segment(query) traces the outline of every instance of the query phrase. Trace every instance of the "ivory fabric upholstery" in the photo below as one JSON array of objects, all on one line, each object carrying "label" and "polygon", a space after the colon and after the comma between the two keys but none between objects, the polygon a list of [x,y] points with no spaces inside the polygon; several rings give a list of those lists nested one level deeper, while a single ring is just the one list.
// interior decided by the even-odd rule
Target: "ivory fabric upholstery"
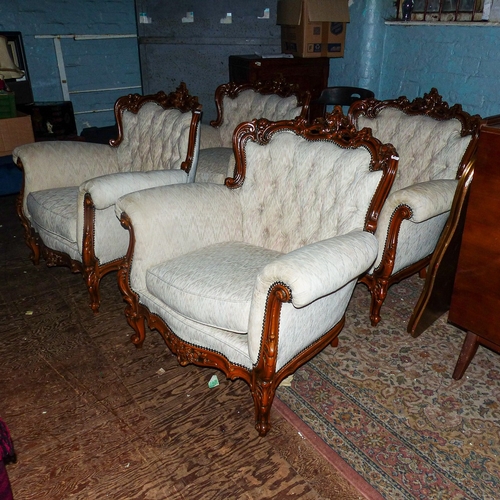
[{"label": "ivory fabric upholstery", "polygon": [[[127,117],[127,125],[124,132],[124,139],[117,149],[118,163],[122,172],[145,172],[153,170],[167,170],[180,169],[181,163],[185,160],[189,139],[189,131],[192,117],[191,113],[183,113],[177,109],[163,109],[154,103],[145,103],[138,114],[130,113]],[[186,182],[193,182],[196,169],[192,169]]]},{"label": "ivory fabric upholstery", "polygon": [[154,103],[146,103],[137,114],[127,111],[124,120],[124,138],[118,147],[90,143],[63,141],[34,143],[16,148],[13,153],[14,160],[22,160],[25,174],[25,195],[23,211],[49,248],[69,254],[73,260],[82,261],[83,201],[85,194],[90,194],[96,208],[95,225],[99,230],[96,234],[95,251],[101,265],[124,256],[128,243],[128,234],[121,226],[114,213],[114,204],[117,198],[129,192],[154,186],[192,181],[196,168],[192,169],[189,175],[180,168],[186,156],[192,115],[175,109],[164,109]]},{"label": "ivory fabric upholstery", "polygon": [[366,148],[344,149],[328,142],[308,141],[287,130],[274,135],[270,144],[264,146],[248,141],[246,148],[247,169],[244,184],[234,191],[218,185],[197,183],[149,189],[120,198],[116,205],[117,216],[125,213],[131,219],[135,237],[134,255],[130,272],[130,285],[150,311],[160,316],[179,337],[188,342],[221,353],[229,359],[249,369],[258,361],[262,337],[262,323],[269,289],[275,282],[284,282],[292,291],[292,303],[282,305],[277,370],[340,322],[359,275],[370,266],[376,256],[376,238],[363,230],[367,208],[381,178],[381,172],[371,172],[368,167],[371,157]]},{"label": "ivory fabric upholstery", "polygon": [[[271,121],[286,120],[291,120],[300,115],[302,107],[298,105],[296,96],[285,97],[281,97],[275,94],[261,94],[250,89],[241,92],[235,99],[225,96],[223,99],[223,123],[218,127],[219,133],[219,144],[215,144],[211,147],[224,147],[228,148],[232,147],[232,140],[233,132],[240,123],[255,119],[264,118]],[[201,130],[202,141],[204,140],[205,124]],[[200,149],[204,149],[203,141]]]},{"label": "ivory fabric upholstery", "polygon": [[402,204],[408,205],[412,211],[412,219],[403,221],[398,240],[398,248],[393,274],[420,260],[433,252],[448,216],[457,184],[457,169],[472,138],[470,135],[461,138],[462,123],[457,119],[437,120],[424,115],[409,115],[398,109],[388,107],[381,110],[375,118],[358,116],[357,128],[370,127],[374,136],[395,146],[400,158],[397,175],[380,217],[376,234],[379,240],[379,251],[377,259],[370,272],[378,266],[382,258],[388,229],[394,210]]},{"label": "ivory fabric upholstery", "polygon": [[32,262],[38,265],[41,257],[51,266],[67,266],[74,272],[81,273],[90,296],[90,308],[98,313],[100,302],[100,282],[103,276],[118,269],[125,256],[128,246],[129,234],[116,219],[114,205],[118,198],[133,191],[163,185],[194,182],[197,167],[200,131],[201,107],[196,97],[190,96],[183,82],[174,93],[167,94],[161,92],[151,95],[130,94],[119,98],[115,104],[115,116],[119,135],[107,145],[67,141],[41,142],[18,147],[13,151],[13,157],[23,171],[25,180],[22,192],[22,203],[16,207],[25,231],[25,240],[30,249]]},{"label": "ivory fabric upholstery", "polygon": [[119,171],[116,150],[107,145],[69,141],[53,141],[28,144],[15,148],[13,152],[13,158],[14,162],[22,161],[24,170],[24,182],[23,213],[29,220],[31,216],[26,206],[26,199],[31,192],[68,187],[76,187],[86,180],[93,177]]},{"label": "ivory fabric upholstery", "polygon": [[234,167],[234,157],[232,151],[232,142],[233,132],[240,123],[247,122],[253,119],[264,118],[272,121],[291,120],[300,115],[302,111],[302,106],[298,105],[296,96],[282,97],[276,94],[262,94],[250,88],[241,92],[234,98],[225,95],[222,102],[223,120],[218,128],[207,124],[201,124],[200,156],[196,179],[197,182],[206,182],[223,183],[226,178],[233,175]]}]

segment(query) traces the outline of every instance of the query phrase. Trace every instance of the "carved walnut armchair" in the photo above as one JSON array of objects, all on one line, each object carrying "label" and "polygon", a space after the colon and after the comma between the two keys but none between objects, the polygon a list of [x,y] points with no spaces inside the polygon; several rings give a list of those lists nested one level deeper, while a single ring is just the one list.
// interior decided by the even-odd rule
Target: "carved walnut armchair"
[{"label": "carved walnut armchair", "polygon": [[380,215],[376,235],[379,242],[378,256],[374,264],[361,281],[367,285],[371,294],[370,320],[373,326],[381,320],[380,311],[390,286],[418,272],[423,276],[448,218],[459,179],[473,156],[476,146],[481,119],[478,115],[472,116],[462,110],[460,105],[449,106],[434,88],[423,97],[410,101],[405,97],[382,101],[370,99],[355,102],[350,108],[348,114],[350,120],[357,128],[370,127],[375,137],[395,146],[400,159],[397,174],[390,194]]},{"label": "carved walnut armchair", "polygon": [[208,124],[201,124],[200,154],[196,182],[212,182],[223,184],[226,178],[232,174],[235,163],[232,140],[234,131],[239,124],[255,119],[264,118],[271,121],[290,120],[299,117],[307,120],[309,111],[310,95],[308,91],[301,91],[297,85],[288,83],[280,79],[272,81],[241,84],[232,82],[221,85],[215,91],[215,101],[217,112],[217,118]]},{"label": "carved walnut armchair", "polygon": [[117,277],[127,305],[125,314],[134,331],[132,341],[139,346],[144,342],[146,325],[159,331],[182,365],[191,363],[220,369],[231,379],[242,378],[249,384],[254,401],[256,428],[260,435],[268,433],[270,412],[276,389],[282,380],[328,345],[337,343],[337,337],[343,326],[345,311],[359,276],[369,268],[376,258],[377,242],[373,234],[381,207],[391,186],[397,164],[394,148],[371,137],[370,130],[337,129],[340,123],[331,117],[310,127],[302,120],[275,122],[257,120],[242,124],[235,131],[235,171],[224,185],[202,183],[154,188],[124,196],[116,203],[116,211],[131,234],[129,250]]},{"label": "carved walnut armchair", "polygon": [[199,143],[199,131],[201,108],[197,98],[189,95],[186,86],[182,83],[175,92],[142,96],[135,94],[119,98],[114,106],[119,138],[110,141],[110,145],[59,141],[35,143],[19,147],[12,153],[24,176],[23,187],[17,202],[17,211],[25,230],[25,240],[32,253],[31,260],[37,265],[43,256],[48,266],[68,266],[71,270],[82,274],[90,295],[90,306],[97,313],[100,303],[99,281],[105,274],[118,269],[128,247],[128,232],[123,229],[115,216],[114,204],[120,196],[133,191],[159,185],[193,182],[196,171]]}]

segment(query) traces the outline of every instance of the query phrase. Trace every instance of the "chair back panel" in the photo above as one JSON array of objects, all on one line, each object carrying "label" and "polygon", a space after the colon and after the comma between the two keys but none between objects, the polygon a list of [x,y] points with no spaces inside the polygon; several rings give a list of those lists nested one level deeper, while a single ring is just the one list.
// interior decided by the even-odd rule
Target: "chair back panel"
[{"label": "chair back panel", "polygon": [[271,121],[290,120],[300,115],[303,108],[298,103],[296,94],[285,98],[275,94],[262,94],[250,89],[241,92],[235,97],[230,97],[226,95],[223,98],[223,120],[220,126],[220,134],[222,143],[222,147],[231,147],[232,143],[232,135],[236,127],[241,123],[255,119],[264,118]]},{"label": "chair back panel", "polygon": [[364,227],[368,208],[382,176],[382,171],[370,171],[371,153],[363,147],[345,149],[332,141],[311,141],[288,130],[274,133],[269,144],[261,145],[249,140],[245,145],[246,170],[244,182],[240,189],[241,203],[243,207],[243,219],[244,241],[270,249],[286,253],[308,244]]},{"label": "chair back panel", "polygon": [[357,120],[357,128],[370,127],[374,136],[384,143],[391,143],[396,149],[400,158],[397,174],[391,191],[395,191],[417,183],[438,179],[456,179],[458,167],[473,136],[461,136],[462,124],[458,119],[438,120],[425,115],[409,115],[396,108],[388,107],[381,110],[376,117],[359,116]]},{"label": "chair back panel", "polygon": [[118,155],[121,171],[142,171],[180,169],[182,162],[186,160],[189,144],[189,131],[193,117],[192,112],[183,112],[175,108],[165,108],[153,102],[146,102],[137,113],[126,110],[123,113],[123,138],[118,147]]}]

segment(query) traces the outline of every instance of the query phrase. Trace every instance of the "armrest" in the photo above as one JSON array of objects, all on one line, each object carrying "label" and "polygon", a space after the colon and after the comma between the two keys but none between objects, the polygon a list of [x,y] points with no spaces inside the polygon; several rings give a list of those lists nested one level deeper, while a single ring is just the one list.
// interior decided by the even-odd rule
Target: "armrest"
[{"label": "armrest", "polygon": [[24,190],[23,209],[26,214],[26,199],[30,192],[54,188],[77,186],[89,178],[113,172],[118,171],[117,150],[108,145],[70,141],[51,141],[28,144],[18,147],[13,151],[14,162],[21,161],[23,166],[24,176]]},{"label": "armrest", "polygon": [[[390,194],[381,212],[377,227],[376,234],[379,244],[379,253],[374,267],[378,269],[382,262],[386,269],[385,273],[393,273],[418,261],[433,251],[446,217],[452,205],[458,181],[453,179],[441,179],[415,184]],[[412,214],[410,219],[400,226],[398,217],[393,217],[401,205],[408,206]],[[396,259],[387,256],[386,251],[397,241]]]},{"label": "armrest", "polygon": [[200,149],[212,148],[216,147],[220,147],[222,146],[219,129],[207,124],[201,124],[200,129]]},{"label": "armrest", "polygon": [[130,281],[134,290],[138,291],[144,288],[146,271],[151,267],[164,261],[208,245],[230,240],[242,240],[241,210],[237,191],[231,190],[222,185],[198,183],[190,183],[154,188],[135,192],[122,197],[116,202],[115,211],[119,218],[124,212],[131,221],[135,237]]},{"label": "armrest", "polygon": [[77,186],[87,179],[101,175],[117,172],[119,168],[116,153],[117,149],[107,145],[72,141],[51,141],[28,144],[18,147],[13,151],[13,158],[16,163],[19,158],[23,165],[25,176],[32,188],[29,192],[52,188]]},{"label": "armrest", "polygon": [[102,176],[87,180],[79,188],[80,194],[90,193],[95,207],[98,209],[104,209],[115,204],[118,198],[133,192],[154,187],[175,184],[186,183],[188,178],[186,172],[180,169],[173,169],[171,170],[162,170],[143,172],[121,172]]},{"label": "armrest", "polygon": [[439,179],[416,184],[407,187],[392,193],[388,197],[384,205],[382,213],[390,217],[395,209],[401,205],[408,205],[412,211],[411,221],[419,223],[446,212],[450,210],[458,183],[458,180],[452,179]]},{"label": "armrest", "polygon": [[307,305],[317,299],[337,290],[363,273],[373,264],[377,255],[378,247],[377,239],[373,234],[363,231],[354,231],[347,234],[310,244],[279,257],[265,267],[257,279],[256,292],[266,294],[272,284],[280,280],[292,289],[292,302],[294,306],[299,308]]}]

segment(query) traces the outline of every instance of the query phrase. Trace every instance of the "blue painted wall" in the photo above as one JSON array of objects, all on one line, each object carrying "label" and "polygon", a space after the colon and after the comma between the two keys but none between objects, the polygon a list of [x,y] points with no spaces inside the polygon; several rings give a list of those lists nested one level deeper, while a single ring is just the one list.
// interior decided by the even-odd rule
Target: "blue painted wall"
[{"label": "blue painted wall", "polygon": [[479,114],[484,117],[500,113],[500,97],[497,89],[500,78],[500,52],[497,47],[500,42],[500,26],[479,26],[419,25],[387,25],[384,21],[396,15],[392,0],[355,0],[350,10],[352,21],[348,24],[345,55],[343,59],[332,59],[330,65],[330,85],[353,85],[370,88],[382,99],[405,95],[412,99],[436,87],[445,100],[451,104],[460,103],[467,112]]},{"label": "blue painted wall", "polygon": [[[174,2],[151,0],[136,0],[137,12],[144,12],[153,21],[149,24],[139,24],[140,48],[145,93],[151,93],[161,90],[169,91],[175,89],[181,81],[185,82],[191,94],[197,96],[203,105],[203,121],[207,123],[216,118],[216,110],[214,100],[215,91],[218,86],[229,81],[228,59],[230,55],[253,54],[279,54],[281,50],[280,28],[276,23],[276,8],[277,0],[212,0],[208,1],[180,0]],[[183,23],[182,19],[188,12],[194,12],[194,23]],[[221,24],[220,20],[225,17],[229,11],[232,15],[232,24]],[[262,19],[265,8],[270,8],[270,19]]]},{"label": "blue painted wall", "polygon": [[[0,31],[21,31],[35,100],[41,102],[63,100],[55,49],[52,39],[38,37],[42,35],[111,35],[137,34],[134,0],[0,0]],[[114,124],[113,104],[120,95],[142,91],[137,37],[95,40],[75,40],[71,38],[60,38],[70,96],[76,115],[78,131],[87,126],[105,126]],[[117,88],[138,87],[127,89],[81,93],[70,93],[86,90]]]},{"label": "blue painted wall", "polygon": [[[418,26],[388,25],[384,22],[395,14],[393,0],[354,0],[350,10],[352,21],[348,24],[345,57],[330,60],[330,85],[356,85],[372,89],[380,99],[406,95],[412,99],[435,86],[449,103],[461,103],[466,111],[487,116],[500,113],[500,100],[497,89],[500,78],[500,52],[497,48],[500,37],[500,26]],[[40,101],[62,100],[62,95],[53,41],[34,37],[39,35],[94,34],[136,34],[137,30],[135,0],[0,0],[0,31],[22,31],[35,100]],[[191,84],[199,95],[212,96],[215,84],[227,79],[226,54],[227,45],[235,53],[251,53],[264,48],[249,36],[247,19],[244,24],[238,17],[239,10],[255,19],[266,2],[251,3],[246,0],[217,0],[209,4],[195,0],[158,3],[154,0],[137,0],[137,11],[146,6],[153,19],[152,25],[139,25],[142,37],[163,36],[177,40],[178,44],[170,42],[169,49],[175,48],[174,66],[212,63],[206,77]],[[61,40],[70,91],[141,85],[137,40],[133,38],[90,41]],[[192,10],[199,14],[198,21],[208,16],[202,14],[210,7],[212,16],[218,17],[221,12],[232,11],[236,14],[232,26],[203,24],[207,38],[211,37],[210,30],[216,30],[215,44],[226,37],[227,43],[216,46],[214,52],[195,58],[189,56],[189,39],[200,25],[187,25],[176,22],[175,29],[157,31],[160,26],[168,26],[171,19]],[[71,97],[76,112],[111,108],[117,97],[135,90],[118,90],[110,92],[75,94]],[[279,50],[279,29],[274,24],[276,0],[268,2],[271,12],[271,22],[254,20],[261,37],[267,37],[265,51]],[[83,126],[104,126],[114,123],[112,112],[76,114],[79,132]],[[152,80],[144,83],[144,90],[171,90],[178,82],[177,78],[166,79],[151,72]],[[239,39],[249,38],[248,46],[233,43]],[[174,6],[177,15],[172,17]]]}]

